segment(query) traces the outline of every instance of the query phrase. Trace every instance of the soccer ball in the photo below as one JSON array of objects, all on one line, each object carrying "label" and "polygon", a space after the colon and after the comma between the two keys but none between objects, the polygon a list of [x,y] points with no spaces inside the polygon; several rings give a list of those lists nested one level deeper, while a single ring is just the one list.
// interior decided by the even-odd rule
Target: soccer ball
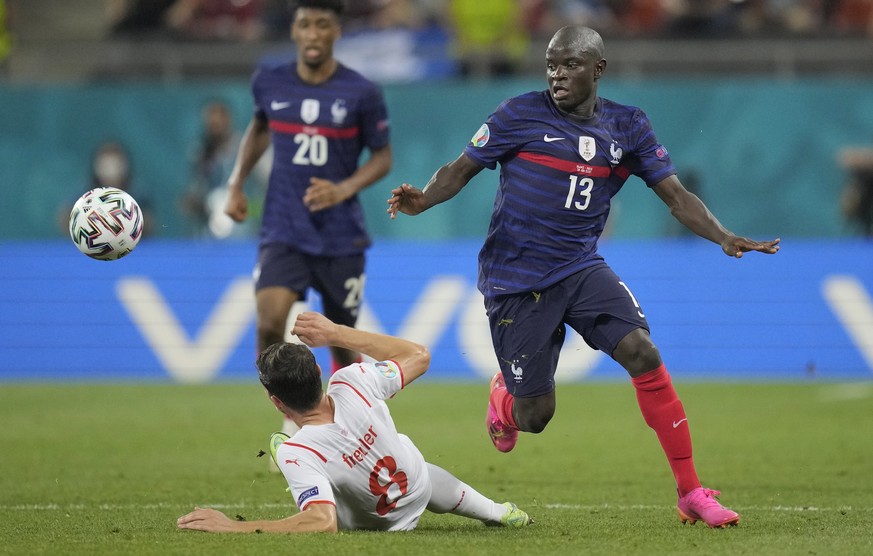
[{"label": "soccer ball", "polygon": [[125,191],[110,187],[103,187],[89,190],[77,200],[70,214],[69,229],[71,238],[81,252],[92,258],[100,260],[116,260],[130,253],[140,241],[143,229],[143,217],[139,206],[133,197]]}]

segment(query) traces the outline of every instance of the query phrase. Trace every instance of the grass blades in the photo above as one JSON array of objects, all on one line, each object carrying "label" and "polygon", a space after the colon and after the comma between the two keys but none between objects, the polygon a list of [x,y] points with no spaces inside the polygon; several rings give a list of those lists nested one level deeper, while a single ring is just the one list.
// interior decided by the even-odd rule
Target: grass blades
[{"label": "grass blades", "polygon": [[674,482],[655,436],[642,421],[630,383],[559,385],[557,414],[541,435],[523,434],[516,449],[507,455],[494,451],[484,431],[487,384],[433,384],[424,379],[389,401],[398,429],[412,437],[428,460],[443,467],[496,501],[513,501],[533,516],[537,523],[523,530],[494,529],[456,516],[425,514],[417,530],[410,533],[351,532],[334,535],[215,535],[175,529],[175,519],[196,505],[216,507],[239,519],[282,518],[295,510],[281,476],[269,473],[266,458],[256,456],[282,422],[258,384],[171,385],[5,384],[0,390],[0,554],[263,554],[279,550],[298,553],[419,554],[873,554],[873,444],[870,440],[873,411],[873,384],[675,384],[690,418],[697,467],[704,485],[722,491],[721,502],[742,514],[741,526],[721,531],[680,525],[676,515]]}]

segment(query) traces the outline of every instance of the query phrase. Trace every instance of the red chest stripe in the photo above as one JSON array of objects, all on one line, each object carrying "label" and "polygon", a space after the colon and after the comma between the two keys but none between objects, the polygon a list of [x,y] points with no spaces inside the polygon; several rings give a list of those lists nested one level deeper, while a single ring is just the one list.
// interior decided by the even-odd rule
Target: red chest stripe
[{"label": "red chest stripe", "polygon": [[288,441],[287,440],[284,444],[295,447],[302,448],[311,452],[318,456],[322,461],[326,463],[327,459],[321,454],[317,451],[307,446],[301,444],[295,443]]},{"label": "red chest stripe", "polygon": [[270,120],[270,127],[274,132],[292,134],[303,133],[309,135],[320,135],[328,138],[339,139],[345,139],[357,137],[359,133],[359,127],[335,128],[329,128]]},{"label": "red chest stripe", "polygon": [[520,152],[517,157],[533,163],[569,173],[580,174],[594,177],[605,178],[610,177],[613,172],[621,178],[626,179],[630,174],[626,168],[619,166],[614,169],[608,167],[592,166],[582,163],[560,159],[552,156],[527,152]]}]

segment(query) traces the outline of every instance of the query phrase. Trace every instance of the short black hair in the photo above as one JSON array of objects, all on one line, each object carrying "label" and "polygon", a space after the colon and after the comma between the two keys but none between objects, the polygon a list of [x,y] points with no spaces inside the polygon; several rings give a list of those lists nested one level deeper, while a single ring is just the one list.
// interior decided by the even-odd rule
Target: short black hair
[{"label": "short black hair", "polygon": [[259,354],[256,363],[261,383],[269,393],[279,399],[289,408],[298,412],[305,412],[315,407],[323,395],[323,389],[320,369],[311,350],[306,345],[283,342],[279,342],[269,346]]},{"label": "short black hair", "polygon": [[334,12],[338,18],[341,18],[345,10],[345,4],[343,0],[290,0],[289,4],[291,15],[295,14],[298,8],[307,8],[328,10]]}]

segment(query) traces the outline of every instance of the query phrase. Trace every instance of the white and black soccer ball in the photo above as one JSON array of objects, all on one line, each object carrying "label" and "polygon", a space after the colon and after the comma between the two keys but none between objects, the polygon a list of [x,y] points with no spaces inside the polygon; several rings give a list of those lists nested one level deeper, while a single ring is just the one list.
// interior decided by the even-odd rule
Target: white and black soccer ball
[{"label": "white and black soccer ball", "polygon": [[89,190],[77,200],[70,214],[69,229],[71,238],[81,252],[94,259],[103,260],[116,260],[130,253],[140,241],[143,229],[143,216],[138,204],[131,195],[120,189],[109,187],[103,187]]}]

